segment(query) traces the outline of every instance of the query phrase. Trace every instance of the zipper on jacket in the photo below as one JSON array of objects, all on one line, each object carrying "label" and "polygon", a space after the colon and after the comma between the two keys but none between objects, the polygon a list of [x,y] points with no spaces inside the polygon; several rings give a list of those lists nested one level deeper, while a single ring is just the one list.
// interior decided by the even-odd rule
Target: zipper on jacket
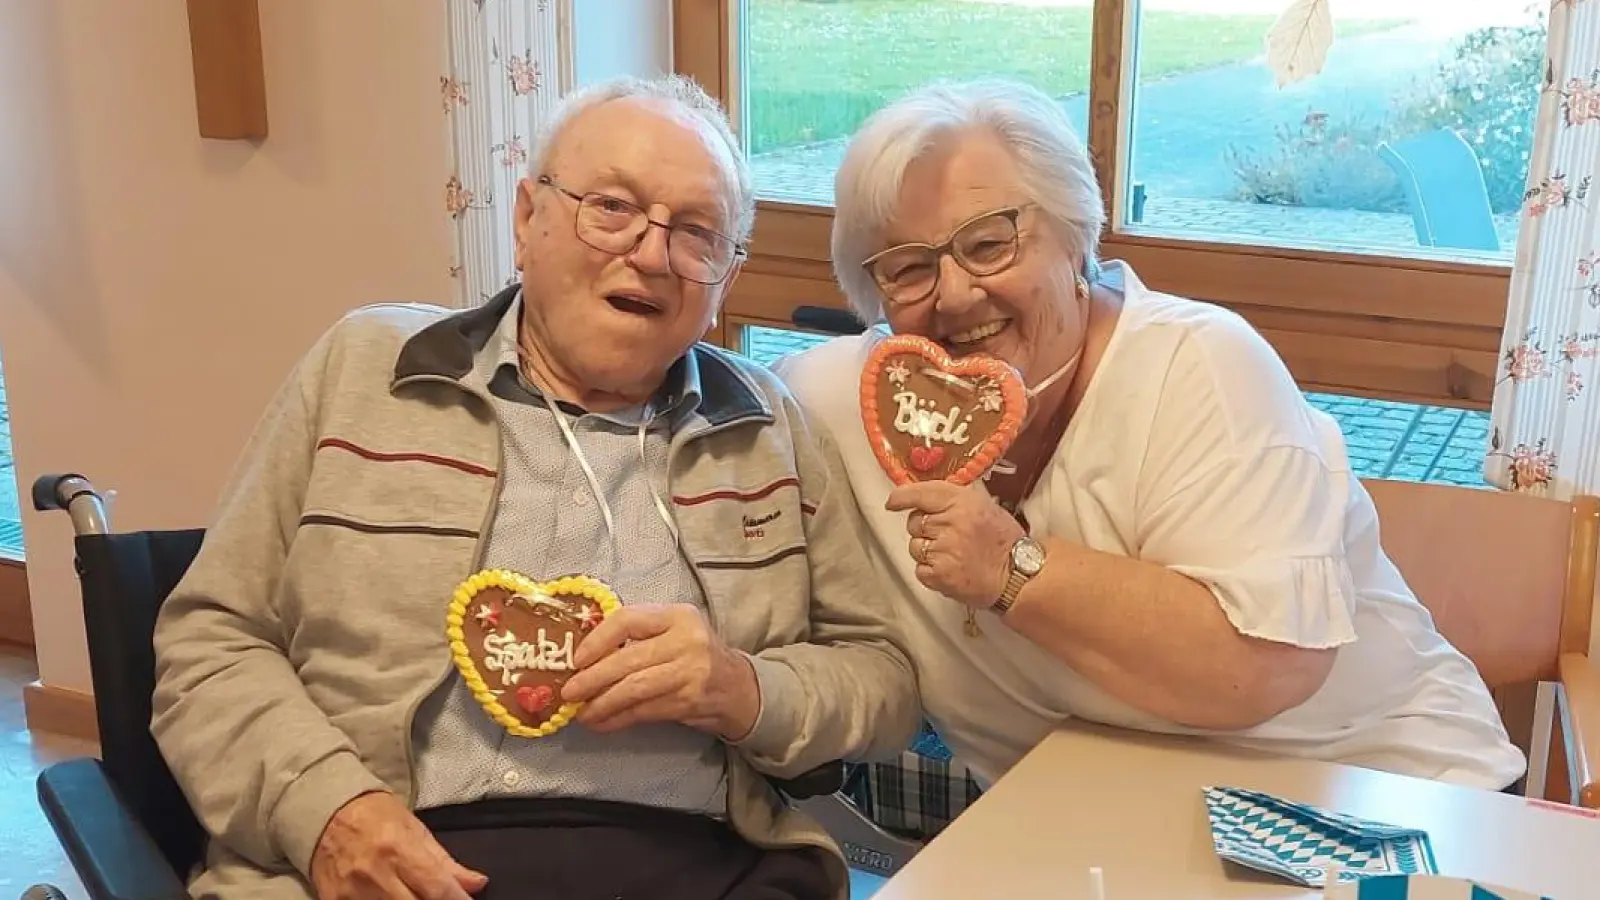
[{"label": "zipper on jacket", "polygon": [[[490,528],[503,486],[504,472],[503,441],[500,434],[502,423],[493,403],[486,397],[456,380],[443,376],[422,374],[408,377],[397,383],[396,387],[423,382],[431,382],[448,384],[484,402],[488,408],[495,427],[495,483],[481,521],[478,541],[474,553],[471,571],[476,572],[481,566],[487,547],[485,536]],[[418,792],[413,734],[416,714],[422,704],[437,691],[448,678],[453,668],[453,662],[446,666],[429,688],[411,701],[404,716],[403,738],[408,777],[407,806],[414,809]],[[672,467],[685,444],[749,423],[748,418],[710,426],[669,449],[666,484],[667,502],[671,501]],[[707,615],[715,635],[723,636],[719,615],[712,601],[712,594],[699,568],[689,556],[687,547],[681,547],[706,603]]]},{"label": "zipper on jacket", "polygon": [[[764,846],[771,844],[752,835],[736,812],[741,806],[741,802],[735,799],[734,761],[725,762],[724,779],[725,813],[727,822],[735,831],[753,844]],[[707,616],[714,634],[726,642],[726,637],[712,593],[700,569],[686,546],[679,546],[704,599]],[[667,501],[672,501],[672,476],[674,464],[685,445],[692,441],[699,440],[745,424],[749,424],[749,420],[739,420],[710,426],[674,446],[669,445],[666,483]],[[723,740],[724,754],[734,755],[740,752]],[[761,774],[750,768],[749,773],[758,779]],[[775,849],[777,845],[771,845],[767,849]]]},{"label": "zipper on jacket", "polygon": [[[503,487],[503,442],[500,432],[502,425],[494,404],[481,394],[450,378],[434,375],[415,375],[398,382],[396,387],[423,382],[434,382],[448,384],[485,403],[493,420],[495,435],[495,470],[494,485],[483,516],[469,574],[480,569],[487,547],[486,537]],[[412,700],[408,706],[403,721],[403,738],[408,778],[407,809],[415,809],[418,791],[413,733],[416,715],[422,703],[438,691],[449,676],[454,664],[450,661],[432,683],[430,687]]]}]

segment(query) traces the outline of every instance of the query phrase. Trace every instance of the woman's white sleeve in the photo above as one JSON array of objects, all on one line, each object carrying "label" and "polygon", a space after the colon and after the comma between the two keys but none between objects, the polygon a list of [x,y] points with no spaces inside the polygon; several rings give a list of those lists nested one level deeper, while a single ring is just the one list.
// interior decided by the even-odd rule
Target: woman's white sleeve
[{"label": "woman's white sleeve", "polygon": [[1344,550],[1346,508],[1352,481],[1337,424],[1308,406],[1276,356],[1254,332],[1225,329],[1188,343],[1174,356],[1161,409],[1156,412],[1141,471],[1137,516],[1137,557],[1165,566],[1210,588],[1234,627],[1245,635],[1310,648],[1328,648],[1354,641],[1355,588]]}]

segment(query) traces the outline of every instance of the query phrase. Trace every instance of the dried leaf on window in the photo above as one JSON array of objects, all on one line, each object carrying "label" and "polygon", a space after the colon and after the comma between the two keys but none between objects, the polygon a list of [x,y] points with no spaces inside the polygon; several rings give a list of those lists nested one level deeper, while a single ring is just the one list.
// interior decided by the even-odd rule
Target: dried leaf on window
[{"label": "dried leaf on window", "polygon": [[1270,29],[1267,36],[1267,64],[1280,88],[1321,72],[1334,36],[1334,32],[1328,0],[1293,0]]}]

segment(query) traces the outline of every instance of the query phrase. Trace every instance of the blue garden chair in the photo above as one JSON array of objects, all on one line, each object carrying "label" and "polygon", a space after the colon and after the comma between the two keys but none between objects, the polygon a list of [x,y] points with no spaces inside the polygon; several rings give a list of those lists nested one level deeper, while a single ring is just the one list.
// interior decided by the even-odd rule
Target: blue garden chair
[{"label": "blue garden chair", "polygon": [[1499,252],[1500,244],[1479,161],[1471,146],[1454,131],[1442,129],[1391,143],[1383,142],[1377,148],[1378,155],[1394,170],[1400,181],[1413,217],[1417,240],[1420,246],[1475,251]]}]

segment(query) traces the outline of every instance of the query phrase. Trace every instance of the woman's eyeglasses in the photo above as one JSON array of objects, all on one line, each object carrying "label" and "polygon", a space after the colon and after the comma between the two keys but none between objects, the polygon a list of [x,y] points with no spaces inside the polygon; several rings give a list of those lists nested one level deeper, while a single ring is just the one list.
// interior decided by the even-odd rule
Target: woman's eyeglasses
[{"label": "woman's eyeglasses", "polygon": [[931,296],[937,288],[942,257],[949,253],[966,272],[978,277],[994,275],[1011,266],[1018,256],[1019,243],[1018,219],[1025,206],[1003,208],[978,215],[961,224],[944,243],[937,245],[910,243],[888,248],[865,260],[862,265],[872,276],[888,302],[899,307],[916,304]]}]

